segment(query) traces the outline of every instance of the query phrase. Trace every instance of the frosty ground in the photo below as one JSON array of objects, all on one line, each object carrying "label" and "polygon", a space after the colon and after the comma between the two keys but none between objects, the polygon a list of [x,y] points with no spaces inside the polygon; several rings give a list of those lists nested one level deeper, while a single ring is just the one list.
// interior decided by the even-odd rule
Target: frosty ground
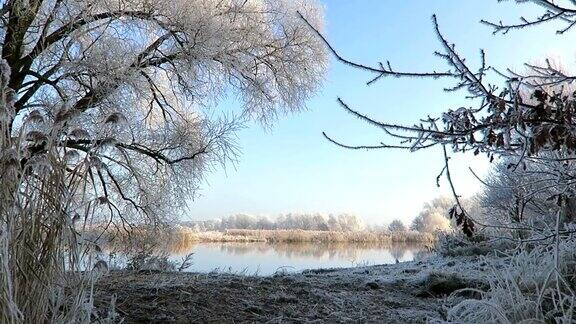
[{"label": "frosty ground", "polygon": [[384,265],[339,269],[315,269],[296,274],[281,274],[265,277],[211,273],[206,274],[173,272],[139,272],[113,271],[104,275],[96,286],[95,302],[101,315],[105,315],[110,308],[111,296],[115,296],[115,312],[126,322],[345,322],[408,322],[417,323],[446,319],[447,308],[466,298],[477,298],[475,289],[482,289],[488,286],[487,279],[493,263],[485,257],[474,256],[462,257],[447,257],[433,256],[426,260]]}]

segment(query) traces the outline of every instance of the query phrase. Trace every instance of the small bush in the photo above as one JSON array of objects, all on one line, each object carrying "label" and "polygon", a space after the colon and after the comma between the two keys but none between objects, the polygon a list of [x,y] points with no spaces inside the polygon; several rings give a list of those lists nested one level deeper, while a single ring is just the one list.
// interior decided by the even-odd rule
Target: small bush
[{"label": "small bush", "polygon": [[142,252],[131,257],[128,261],[126,265],[127,270],[139,271],[143,270],[162,271],[176,271],[176,264],[170,261],[166,255],[154,255],[150,253]]},{"label": "small bush", "polygon": [[440,297],[449,295],[458,290],[469,288],[476,288],[480,285],[476,282],[472,282],[464,279],[458,275],[453,273],[429,272],[423,279],[421,283],[422,287],[416,294],[419,297]]}]

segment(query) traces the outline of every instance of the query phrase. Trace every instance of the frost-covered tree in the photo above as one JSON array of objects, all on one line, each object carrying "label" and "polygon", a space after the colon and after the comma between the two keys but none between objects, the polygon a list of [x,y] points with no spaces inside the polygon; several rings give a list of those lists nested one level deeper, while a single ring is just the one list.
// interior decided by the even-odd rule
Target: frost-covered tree
[{"label": "frost-covered tree", "polygon": [[331,214],[332,215],[329,215],[327,223],[328,225],[329,230],[334,231],[338,231],[342,230],[342,229],[337,217],[336,216]]},{"label": "frost-covered tree", "polygon": [[401,221],[397,219],[395,220],[393,220],[388,226],[388,230],[391,232],[402,232],[407,230],[407,229],[404,223]]},{"label": "frost-covered tree", "polygon": [[328,231],[329,230],[328,223],[328,218],[318,213],[313,215],[313,220],[314,226],[316,230],[324,231]]},{"label": "frost-covered tree", "polygon": [[[195,191],[206,170],[235,156],[234,132],[248,120],[257,120],[269,126],[279,114],[300,110],[321,83],[326,65],[325,48],[296,14],[297,9],[320,29],[323,14],[314,1],[256,0],[0,0],[0,191],[0,322],[79,322],[91,316],[81,297],[69,299],[79,302],[75,306],[86,311],[83,318],[60,316],[58,311],[73,309],[70,305],[58,304],[66,299],[48,300],[62,294],[47,288],[62,289],[63,266],[73,267],[79,259],[77,230],[97,223],[129,231],[132,224],[145,222],[155,224],[173,215]],[[238,108],[219,106],[226,96],[236,99]],[[67,263],[63,261],[64,253],[70,253]]]},{"label": "frost-covered tree", "polygon": [[[536,159],[524,159],[520,165],[515,158],[505,157],[493,165],[490,173],[483,183],[485,186],[484,191],[480,198],[481,207],[485,209],[486,222],[505,228],[521,227],[524,233],[553,227],[556,220],[557,202],[554,198],[568,189],[557,182],[559,177],[571,176],[570,154],[566,160],[566,152],[544,152]],[[543,83],[540,87],[548,93],[554,93],[561,97],[568,98],[574,95],[576,88],[573,83],[551,83],[539,81]],[[569,191],[563,204],[563,220],[569,222],[576,220],[576,200]],[[565,75],[572,74],[559,60],[547,59],[547,65]],[[537,99],[525,92],[524,96],[526,101],[533,104],[537,104]]]},{"label": "frost-covered tree", "polygon": [[268,217],[264,216],[259,216],[255,225],[255,229],[271,230],[275,228],[275,225]]},{"label": "frost-covered tree", "polygon": [[338,215],[338,222],[339,220],[341,230],[346,231],[358,231],[362,229],[363,229],[364,225],[361,219],[357,216],[353,214],[342,214]]},{"label": "frost-covered tree", "polygon": [[447,212],[453,205],[453,201],[446,197],[438,197],[429,202],[425,203],[422,210],[419,214],[413,221],[410,227],[411,230],[415,230],[421,232],[426,232],[445,231],[451,229],[451,224]]},{"label": "frost-covered tree", "polygon": [[222,229],[255,229],[257,218],[254,216],[247,214],[235,214],[237,215],[232,215],[223,219],[221,223]]},{"label": "frost-covered tree", "polygon": [[[317,5],[309,1],[123,0],[12,0],[4,2],[1,12],[2,57],[15,109],[2,117],[8,119],[6,131],[14,136],[22,134],[23,140],[15,144],[14,153],[22,166],[50,162],[43,159],[48,137],[58,139],[53,143],[67,159],[69,172],[86,171],[87,190],[92,199],[114,204],[115,217],[125,217],[135,211],[154,217],[172,214],[195,190],[204,173],[213,165],[230,159],[235,152],[232,137],[243,120],[254,118],[265,123],[272,122],[278,113],[300,110],[319,85],[325,69],[326,55],[319,41],[296,15],[296,10],[302,11],[317,26],[321,25],[322,15]],[[225,114],[217,111],[217,105],[226,94],[238,97],[239,107]]]},{"label": "frost-covered tree", "polygon": [[481,196],[481,204],[493,218],[500,220],[500,223],[533,223],[537,218],[541,220],[548,218],[554,218],[554,214],[557,206],[553,201],[547,199],[554,194],[555,182],[542,176],[551,170],[551,163],[533,164],[531,163],[526,165],[526,169],[512,170],[513,166],[513,161],[507,160],[503,160],[494,165],[485,182],[485,188]]}]

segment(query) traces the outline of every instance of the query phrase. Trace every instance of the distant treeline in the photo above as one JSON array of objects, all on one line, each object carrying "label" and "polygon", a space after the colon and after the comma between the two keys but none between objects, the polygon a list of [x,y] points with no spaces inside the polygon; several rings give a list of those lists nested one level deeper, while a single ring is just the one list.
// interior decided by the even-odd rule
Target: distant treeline
[{"label": "distant treeline", "polygon": [[452,225],[447,212],[453,205],[453,201],[445,197],[439,197],[423,205],[423,210],[411,221],[410,226],[406,226],[404,222],[398,219],[385,226],[379,225],[365,225],[361,218],[353,214],[347,214],[329,215],[318,213],[293,213],[285,214],[272,218],[247,214],[236,214],[221,219],[198,221],[187,221],[180,224],[196,231],[223,231],[233,229],[258,230],[301,230],[347,232],[366,230],[398,232],[404,232],[409,230],[427,233],[450,230]]},{"label": "distant treeline", "polygon": [[365,227],[362,221],[358,216],[351,214],[327,215],[318,213],[310,214],[303,213],[303,214],[290,213],[272,218],[264,216],[257,216],[246,214],[238,214],[229,216],[222,219],[199,221],[193,221],[183,222],[182,225],[198,231],[221,231],[231,229],[272,230],[293,230],[298,229],[320,231],[358,231],[364,229]]}]

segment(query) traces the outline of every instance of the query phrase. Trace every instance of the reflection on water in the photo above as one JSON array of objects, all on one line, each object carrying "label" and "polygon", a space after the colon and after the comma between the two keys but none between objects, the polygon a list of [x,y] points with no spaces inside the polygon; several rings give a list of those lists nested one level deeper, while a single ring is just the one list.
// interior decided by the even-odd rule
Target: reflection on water
[{"label": "reflection on water", "polygon": [[386,264],[414,260],[418,255],[425,254],[426,250],[423,246],[401,244],[389,245],[358,243],[338,243],[332,244],[302,243],[200,243],[185,249],[179,249],[171,252],[171,259],[177,261],[190,252],[194,253],[193,258],[193,265],[186,271],[197,272],[205,272],[216,271],[266,275],[272,274],[278,271],[296,272],[308,269],[346,267],[363,265]]}]

